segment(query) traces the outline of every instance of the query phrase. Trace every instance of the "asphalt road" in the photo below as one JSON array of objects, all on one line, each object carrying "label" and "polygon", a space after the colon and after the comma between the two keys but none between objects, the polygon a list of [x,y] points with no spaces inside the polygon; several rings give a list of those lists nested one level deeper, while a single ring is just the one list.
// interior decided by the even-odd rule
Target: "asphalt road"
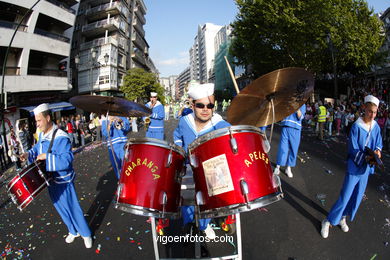
[{"label": "asphalt road", "polygon": [[[343,233],[339,227],[331,228],[329,238],[324,240],[320,234],[321,220],[325,217],[338,196],[341,187],[346,166],[346,137],[334,137],[323,142],[317,140],[314,134],[308,129],[303,129],[298,164],[293,170],[294,176],[291,180],[285,174],[281,174],[284,199],[266,207],[241,214],[242,227],[243,259],[390,259],[390,179],[389,170],[382,174],[375,174],[370,177],[364,199],[353,222],[348,222],[350,229],[349,233]],[[0,254],[3,259],[136,259],[154,259],[151,228],[147,218],[123,212],[114,208],[113,199],[117,184],[108,157],[107,148],[103,145],[90,144],[75,154],[74,166],[77,173],[75,184],[86,218],[94,232],[95,238],[92,250],[85,248],[82,239],[78,238],[71,244],[66,244],[64,240],[68,231],[53,207],[46,190],[23,212],[19,212],[6,193],[5,185],[15,173],[8,171],[0,178]],[[208,243],[206,246],[211,256],[232,253],[236,250],[237,240],[232,243]],[[176,256],[184,252],[187,257],[193,248],[191,244],[184,244],[165,246],[160,243],[159,247],[162,255],[168,252]],[[270,154],[271,161],[275,162],[279,137],[279,130],[276,126]],[[172,133],[178,121],[170,120],[166,123],[166,134],[168,142],[172,140]],[[388,152],[383,155],[386,168],[390,170],[390,156]],[[130,137],[143,137],[144,131],[129,133]],[[181,230],[178,221],[170,223],[175,228]],[[215,232],[220,235],[225,234],[216,226]],[[318,198],[326,196],[321,202]]]}]

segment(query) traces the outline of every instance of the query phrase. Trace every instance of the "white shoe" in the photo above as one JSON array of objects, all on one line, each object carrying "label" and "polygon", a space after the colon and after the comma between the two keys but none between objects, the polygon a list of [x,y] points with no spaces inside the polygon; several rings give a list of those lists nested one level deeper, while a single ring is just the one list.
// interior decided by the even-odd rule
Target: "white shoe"
[{"label": "white shoe", "polygon": [[77,233],[78,234],[74,235],[70,233],[69,233],[65,240],[67,242],[65,243],[70,243],[74,242],[75,238],[81,236]]},{"label": "white shoe", "polygon": [[339,225],[340,225],[343,232],[348,232],[349,230],[349,228],[346,222],[346,218],[344,215],[340,221]]},{"label": "white shoe", "polygon": [[289,178],[293,178],[293,175],[291,171],[291,168],[288,166],[286,169],[285,173],[286,173]]},{"label": "white shoe", "polygon": [[215,231],[211,228],[212,227],[208,224],[206,229],[204,230],[206,237],[210,239],[210,240],[214,240],[216,236]]},{"label": "white shoe", "polygon": [[279,175],[280,173],[280,168],[278,164],[274,170],[273,174],[275,175]]},{"label": "white shoe", "polygon": [[92,245],[93,241],[91,236],[87,237],[82,237],[84,241],[85,247],[88,248],[92,248]]},{"label": "white shoe", "polygon": [[325,218],[322,222],[321,231],[321,235],[323,238],[327,238],[329,234],[329,232],[330,222],[326,219]]}]

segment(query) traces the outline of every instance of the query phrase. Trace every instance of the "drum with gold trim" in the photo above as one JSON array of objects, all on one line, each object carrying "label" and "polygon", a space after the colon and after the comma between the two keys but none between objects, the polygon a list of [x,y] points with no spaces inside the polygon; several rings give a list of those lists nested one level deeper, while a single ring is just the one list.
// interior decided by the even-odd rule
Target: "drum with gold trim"
[{"label": "drum with gold trim", "polygon": [[281,199],[282,195],[279,177],[273,175],[270,161],[265,146],[265,136],[257,127],[243,125],[219,129],[204,135],[197,139],[189,145],[189,151],[190,161],[194,174],[196,201],[200,210],[199,214],[201,218],[219,217],[252,210],[261,207],[268,205]]},{"label": "drum with gold trim", "polygon": [[131,138],[125,146],[126,151],[117,192],[117,199],[115,207],[124,211],[143,216],[150,216],[158,218],[177,217],[180,211],[179,209],[181,201],[180,193],[182,176],[185,172],[184,167],[185,151],[180,147],[158,139],[150,138],[145,138],[137,139]]}]

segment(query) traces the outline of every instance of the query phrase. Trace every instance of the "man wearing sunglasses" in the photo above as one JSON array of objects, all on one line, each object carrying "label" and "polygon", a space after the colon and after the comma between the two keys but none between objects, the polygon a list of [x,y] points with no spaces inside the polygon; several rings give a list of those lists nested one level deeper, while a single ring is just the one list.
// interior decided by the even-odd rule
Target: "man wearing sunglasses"
[{"label": "man wearing sunglasses", "polygon": [[[197,138],[205,134],[218,129],[230,126],[230,124],[224,120],[220,115],[214,113],[214,107],[215,99],[213,94],[214,92],[214,84],[208,84],[192,84],[188,92],[189,97],[193,99],[191,106],[193,111],[194,112],[180,118],[179,123],[174,132],[174,140],[175,144],[182,147],[187,151],[188,145],[194,141]],[[199,229],[204,232],[209,239],[215,239],[215,233],[209,224],[212,219],[199,219]],[[194,221],[194,206],[182,206],[183,223],[185,225]],[[191,175],[192,171],[189,165],[187,165],[187,174]]]},{"label": "man wearing sunglasses", "polygon": [[155,92],[151,92],[150,95],[150,101],[145,106],[151,109],[152,109],[152,114],[150,117],[150,124],[146,133],[146,137],[150,138],[154,138],[162,140],[164,140],[164,122],[165,114],[163,105],[157,100],[157,93]]}]

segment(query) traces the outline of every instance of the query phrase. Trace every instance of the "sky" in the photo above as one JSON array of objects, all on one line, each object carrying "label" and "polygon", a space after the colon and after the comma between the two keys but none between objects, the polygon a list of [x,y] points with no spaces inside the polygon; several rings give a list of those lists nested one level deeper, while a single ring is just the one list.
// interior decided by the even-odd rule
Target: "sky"
[{"label": "sky", "polygon": [[[218,25],[226,25],[234,21],[237,13],[237,8],[233,0],[144,0],[147,10],[146,17],[146,23],[144,27],[146,34],[146,39],[149,45],[149,50],[150,56],[160,73],[160,77],[167,77],[173,75],[179,75],[189,64],[189,50],[193,44],[197,31],[198,25],[202,25],[206,23],[212,23]],[[374,9],[376,13],[385,11],[390,5],[390,0],[368,0],[368,6]]]}]

